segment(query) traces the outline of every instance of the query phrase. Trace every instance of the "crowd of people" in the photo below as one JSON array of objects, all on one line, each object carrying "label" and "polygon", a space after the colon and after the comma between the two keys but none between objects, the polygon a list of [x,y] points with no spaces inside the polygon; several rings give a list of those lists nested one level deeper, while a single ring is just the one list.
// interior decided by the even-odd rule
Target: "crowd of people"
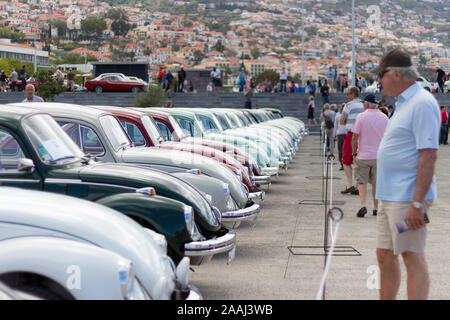
[{"label": "crowd of people", "polygon": [[[383,86],[385,94],[398,98],[395,107],[388,105],[384,96],[379,102],[372,93],[360,98],[361,92],[359,87],[350,87],[347,91],[347,103],[339,105],[324,103],[320,117],[323,140],[328,152],[333,154],[336,142],[341,170],[345,170],[346,186],[340,193],[359,195],[360,208],[356,214],[357,218],[364,218],[368,212],[367,197],[368,184],[372,184],[372,215],[376,217],[376,252],[380,273],[380,299],[395,299],[400,286],[401,272],[399,260],[401,254],[407,271],[407,291],[408,299],[424,299],[428,297],[430,280],[424,253],[425,249],[429,211],[436,197],[436,186],[434,173],[439,145],[448,145],[448,122],[449,116],[446,105],[439,107],[436,99],[416,82],[418,75],[410,55],[398,47],[386,53],[372,72]],[[315,95],[311,95],[308,107],[308,125],[314,122]]]}]

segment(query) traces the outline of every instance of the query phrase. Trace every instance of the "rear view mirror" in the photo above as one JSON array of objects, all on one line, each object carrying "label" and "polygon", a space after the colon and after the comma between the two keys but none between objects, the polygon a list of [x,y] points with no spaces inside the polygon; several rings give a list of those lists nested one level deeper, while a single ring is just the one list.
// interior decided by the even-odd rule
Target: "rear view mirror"
[{"label": "rear view mirror", "polygon": [[33,172],[35,167],[35,166],[32,160],[30,159],[25,158],[21,158],[18,162],[17,169],[20,172]]}]

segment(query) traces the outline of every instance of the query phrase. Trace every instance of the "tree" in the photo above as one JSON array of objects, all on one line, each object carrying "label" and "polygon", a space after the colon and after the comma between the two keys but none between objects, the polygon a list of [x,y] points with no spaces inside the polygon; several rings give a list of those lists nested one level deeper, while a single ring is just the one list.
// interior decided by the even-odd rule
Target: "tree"
[{"label": "tree", "polygon": [[203,52],[199,50],[195,50],[193,54],[194,58],[194,64],[196,65],[200,63],[204,58],[205,56]]},{"label": "tree", "polygon": [[62,38],[66,37],[67,31],[67,22],[65,21],[57,21],[52,24],[53,28],[56,28],[57,30],[57,34],[58,38]]},{"label": "tree", "polygon": [[166,91],[161,88],[157,86],[152,86],[149,90],[148,92],[139,93],[135,98],[133,103],[135,107],[141,108],[152,107],[162,107],[163,103],[167,96]]},{"label": "tree", "polygon": [[48,69],[39,69],[36,75],[36,80],[38,83],[38,88],[39,94],[44,100],[49,101],[54,101],[54,97],[59,94],[65,91],[65,88],[62,79],[56,79],[53,75],[52,71]]},{"label": "tree", "polygon": [[257,83],[261,83],[267,80],[274,86],[275,84],[279,83],[280,79],[280,74],[277,72],[273,70],[266,70],[261,73],[259,73],[256,77],[256,81]]},{"label": "tree", "polygon": [[105,21],[106,20],[95,18],[88,18],[82,21],[81,22],[81,30],[84,34],[91,35],[95,35],[100,36],[105,29],[107,29],[107,25]]},{"label": "tree", "polygon": [[82,57],[81,55],[74,53],[68,53],[63,60],[63,64],[83,64],[85,60],[83,55]]},{"label": "tree", "polygon": [[258,59],[261,55],[261,53],[258,47],[255,47],[251,49],[250,52],[250,53],[253,58],[254,59]]},{"label": "tree", "polygon": [[118,36],[125,36],[131,28],[131,27],[132,26],[123,19],[122,19],[114,21],[111,25],[111,28],[115,35]]},{"label": "tree", "polygon": [[107,18],[109,18],[115,21],[120,20],[124,20],[128,21],[128,17],[125,11],[121,9],[112,9],[108,11],[105,16]]},{"label": "tree", "polygon": [[221,40],[219,39],[216,43],[214,47],[213,48],[217,51],[222,52],[226,49]]}]

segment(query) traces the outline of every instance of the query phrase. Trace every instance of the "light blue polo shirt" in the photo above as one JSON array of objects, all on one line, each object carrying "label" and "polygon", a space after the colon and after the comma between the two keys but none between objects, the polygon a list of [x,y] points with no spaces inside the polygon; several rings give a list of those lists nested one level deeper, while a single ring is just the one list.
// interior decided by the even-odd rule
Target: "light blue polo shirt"
[{"label": "light blue polo shirt", "polygon": [[[398,103],[393,116],[388,123],[382,140],[378,150],[377,159],[376,199],[381,200],[401,202],[412,202],[415,189],[418,166],[420,157],[419,149],[439,149],[440,113],[438,103],[432,95],[415,83],[403,92],[398,98]],[[431,200],[437,198],[437,191],[434,176],[433,181],[427,194],[425,200]]]}]

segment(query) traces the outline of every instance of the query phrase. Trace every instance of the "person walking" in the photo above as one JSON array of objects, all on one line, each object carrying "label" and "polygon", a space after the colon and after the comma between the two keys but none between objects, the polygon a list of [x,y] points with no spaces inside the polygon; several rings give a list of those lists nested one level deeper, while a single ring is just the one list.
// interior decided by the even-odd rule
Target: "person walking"
[{"label": "person walking", "polygon": [[357,87],[350,87],[347,92],[347,96],[348,102],[345,106],[342,113],[340,120],[341,124],[346,126],[347,133],[344,141],[343,148],[343,154],[342,161],[347,181],[347,187],[340,193],[345,194],[350,193],[356,195],[360,192],[358,190],[353,184],[353,172],[352,168],[353,160],[353,155],[351,144],[353,134],[352,129],[355,121],[358,114],[362,113],[364,109],[363,105],[359,99],[360,92]]},{"label": "person walking", "polygon": [[75,87],[74,78],[75,80],[75,75],[71,67],[67,75],[67,85],[68,91],[74,92]]},{"label": "person walking", "polygon": [[[411,56],[401,48],[395,48],[386,53],[381,59],[377,67],[370,72],[376,73],[386,95],[396,97],[398,101],[394,115],[389,121],[378,151],[377,160],[377,183],[376,198],[381,201],[377,219],[377,247],[376,251],[380,272],[380,299],[395,299],[400,286],[401,272],[398,256],[402,255],[407,274],[407,293],[408,299],[420,300],[428,298],[430,280],[427,263],[425,259],[425,248],[427,231],[426,222],[433,200],[437,198],[437,189],[434,175],[437,158],[439,131],[441,124],[439,106],[434,96],[416,83],[418,73],[412,62]],[[406,220],[410,230],[399,234],[396,223]]]},{"label": "person walking", "polygon": [[343,145],[347,131],[345,125],[340,124],[340,120],[345,103],[338,106],[338,111],[335,117],[334,124],[334,137],[337,143],[338,152],[339,156],[339,161],[341,165],[340,170],[339,168],[340,171],[344,170],[344,168],[342,162],[342,157]]},{"label": "person walking", "polygon": [[165,72],[163,68],[164,67],[160,67],[160,71],[158,73],[157,78],[158,82],[158,86],[159,86],[163,85],[164,87],[164,82],[163,80]]},{"label": "person walking", "polygon": [[442,68],[438,67],[436,70],[436,82],[438,83],[439,89],[438,87],[438,92],[444,93],[444,89],[445,77],[446,76],[444,70],[443,72]]},{"label": "person walking", "polygon": [[168,70],[165,77],[165,88],[166,92],[171,90],[172,86],[172,82],[174,78],[170,70]]},{"label": "person walking", "polygon": [[239,90],[239,92],[244,92],[244,88],[246,84],[246,74],[244,68],[241,68],[240,70],[238,82]]},{"label": "person walking", "polygon": [[183,66],[181,66],[181,68],[178,72],[177,77],[178,75],[178,92],[184,92],[184,82],[186,78],[186,73]]},{"label": "person walking", "polygon": [[308,126],[312,124],[313,121],[314,125],[317,125],[317,122],[314,116],[315,105],[314,96],[310,96],[309,98],[309,102],[307,108],[307,112],[308,122],[307,124]]},{"label": "person walking", "polygon": [[287,72],[285,67],[283,67],[281,72],[280,73],[280,92],[287,92],[287,90],[286,86],[287,82],[288,72]]},{"label": "person walking", "polygon": [[7,78],[4,71],[2,70],[0,74],[0,92],[6,92],[6,82]]},{"label": "person walking", "polygon": [[252,90],[249,86],[244,93],[245,103],[244,107],[247,109],[252,109],[252,102],[251,100],[253,95],[254,95]]},{"label": "person walking", "polygon": [[446,106],[442,106],[440,107],[441,119],[441,127],[439,140],[439,144],[449,145],[448,144],[448,120],[449,118]]},{"label": "person walking", "polygon": [[25,65],[23,65],[19,72],[19,79],[21,82],[20,92],[25,90],[26,82],[26,72]]},{"label": "person walking", "polygon": [[361,207],[356,216],[362,218],[367,212],[366,202],[367,186],[368,182],[372,185],[373,211],[373,215],[376,216],[378,209],[378,202],[375,197],[376,187],[376,166],[377,152],[388,122],[388,117],[378,109],[378,104],[374,95],[370,94],[364,98],[364,112],[359,114],[352,129],[352,149],[353,155],[355,176],[361,203]]},{"label": "person walking", "polygon": [[9,78],[11,83],[11,91],[15,92],[17,88],[18,91],[17,83],[18,79],[18,74],[14,68],[13,68]]},{"label": "person walking", "polygon": [[329,103],[329,91],[330,89],[328,85],[327,80],[325,80],[323,85],[321,87],[320,91],[322,95],[323,100],[323,104]]},{"label": "person walking", "polygon": [[27,84],[25,88],[25,90],[26,98],[21,102],[44,102],[44,100],[42,98],[35,95],[35,89],[34,85],[30,84]]},{"label": "person walking", "polygon": [[323,110],[322,116],[321,117],[323,121],[321,121],[323,124],[322,130],[323,130],[323,140],[326,144],[326,150],[331,153],[329,154],[334,154],[334,135],[333,131],[334,127],[334,122],[333,120],[335,115],[334,111],[330,110],[330,108],[329,104],[325,104]]}]

